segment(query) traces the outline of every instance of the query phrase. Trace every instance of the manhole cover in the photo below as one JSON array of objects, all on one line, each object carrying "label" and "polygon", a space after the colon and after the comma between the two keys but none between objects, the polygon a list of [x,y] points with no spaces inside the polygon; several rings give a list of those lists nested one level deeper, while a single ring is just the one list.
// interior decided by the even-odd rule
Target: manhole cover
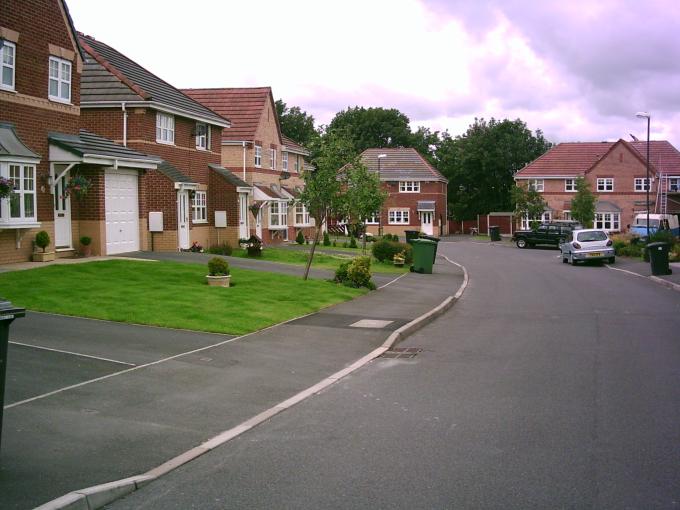
[{"label": "manhole cover", "polygon": [[350,327],[359,328],[369,328],[380,329],[385,328],[394,321],[388,320],[364,319],[362,319],[350,325]]},{"label": "manhole cover", "polygon": [[380,356],[386,358],[398,358],[402,359],[409,358],[413,358],[423,350],[419,348],[410,347],[412,348],[394,348],[387,351]]}]

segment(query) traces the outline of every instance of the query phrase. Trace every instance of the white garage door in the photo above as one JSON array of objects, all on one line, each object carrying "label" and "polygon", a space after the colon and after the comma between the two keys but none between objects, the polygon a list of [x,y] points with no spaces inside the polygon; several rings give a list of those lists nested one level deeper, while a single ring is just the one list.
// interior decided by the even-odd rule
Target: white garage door
[{"label": "white garage door", "polygon": [[138,172],[131,170],[107,170],[105,174],[105,196],[106,238],[106,254],[115,254],[139,250],[138,179]]}]

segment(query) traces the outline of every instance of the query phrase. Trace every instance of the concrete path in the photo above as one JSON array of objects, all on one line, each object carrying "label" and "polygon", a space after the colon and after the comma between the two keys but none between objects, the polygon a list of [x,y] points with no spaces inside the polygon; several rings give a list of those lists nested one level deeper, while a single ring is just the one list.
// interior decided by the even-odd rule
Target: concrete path
[{"label": "concrete path", "polygon": [[[383,344],[394,331],[441,304],[458,290],[464,277],[460,269],[440,259],[433,275],[406,274],[382,289],[325,310],[242,337],[223,336],[34,313],[13,323],[8,368],[8,388],[0,464],[0,491],[3,509],[31,508],[87,487],[146,473],[160,465],[274,407],[348,367]],[[51,508],[64,508],[69,498],[85,503],[82,494],[57,501]],[[377,323],[357,323],[363,320],[383,320],[382,327],[372,327]],[[89,504],[97,506],[97,494],[88,499]],[[116,494],[116,484],[106,495]]]}]

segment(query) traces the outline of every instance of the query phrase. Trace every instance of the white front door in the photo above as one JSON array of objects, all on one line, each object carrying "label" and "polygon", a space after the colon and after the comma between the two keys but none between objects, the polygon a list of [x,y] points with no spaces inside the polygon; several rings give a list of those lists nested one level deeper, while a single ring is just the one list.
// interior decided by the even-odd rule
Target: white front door
[{"label": "white front door", "polygon": [[264,208],[264,204],[261,204],[258,210],[258,212],[256,216],[256,236],[261,239],[262,239],[262,212]]},{"label": "white front door", "polygon": [[239,193],[239,239],[246,239],[250,237],[248,223],[248,205],[247,207],[248,194],[244,193]]},{"label": "white front door", "polygon": [[64,197],[64,190],[69,178],[68,171],[55,185],[54,204],[55,204],[54,217],[55,239],[55,249],[72,249],[71,209],[70,204],[70,197]]},{"label": "white front door", "polygon": [[189,217],[189,195],[187,191],[178,191],[178,235],[179,249],[190,249]]},{"label": "white front door", "polygon": [[429,235],[433,235],[433,211],[421,211],[420,216],[421,214],[421,229],[424,234]]},{"label": "white front door", "polygon": [[105,173],[105,210],[106,232],[106,254],[114,254],[138,251],[140,246],[138,188],[138,172],[133,170],[107,169]]}]

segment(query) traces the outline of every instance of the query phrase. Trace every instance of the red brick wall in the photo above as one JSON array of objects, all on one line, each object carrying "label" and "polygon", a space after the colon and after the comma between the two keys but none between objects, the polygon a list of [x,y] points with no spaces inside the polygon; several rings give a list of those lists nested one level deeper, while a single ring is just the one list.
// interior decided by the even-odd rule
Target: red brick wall
[{"label": "red brick wall", "polygon": [[[415,230],[419,229],[421,224],[417,209],[418,201],[435,201],[435,210],[433,220],[433,226],[435,235],[439,233],[439,222],[440,218],[444,233],[448,233],[447,210],[447,188],[445,183],[437,182],[421,182],[420,193],[399,193],[399,183],[390,181],[383,183],[383,189],[389,192],[389,196],[383,205],[381,222],[384,227],[397,227],[403,230],[407,230],[411,229]],[[409,225],[389,225],[388,220],[389,208],[409,207]]]}]

